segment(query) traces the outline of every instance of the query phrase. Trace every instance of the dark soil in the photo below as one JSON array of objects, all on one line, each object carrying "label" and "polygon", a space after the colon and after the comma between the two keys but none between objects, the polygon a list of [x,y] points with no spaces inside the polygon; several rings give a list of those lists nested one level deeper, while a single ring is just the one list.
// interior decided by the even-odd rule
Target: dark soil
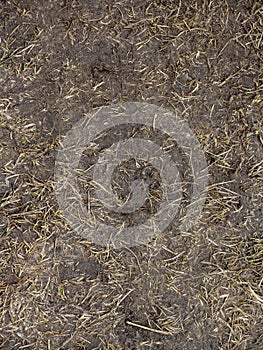
[{"label": "dark soil", "polygon": [[[263,148],[262,87],[263,11],[261,1],[205,0],[168,1],[53,0],[10,1],[2,0],[0,4],[0,166],[0,348],[6,350],[108,349],[223,350],[258,350],[263,348],[262,317],[263,215]],[[96,108],[126,101],[152,103],[180,113],[195,133],[207,158],[209,177],[208,197],[202,214],[196,226],[186,233],[176,234],[176,223],[149,245],[116,250],[96,246],[80,237],[68,227],[59,210],[53,191],[53,178],[56,150],[62,137],[78,121]],[[128,196],[125,189],[121,187],[120,195]],[[114,133],[110,134],[108,141],[114,141]],[[133,176],[132,164],[126,164]]]}]

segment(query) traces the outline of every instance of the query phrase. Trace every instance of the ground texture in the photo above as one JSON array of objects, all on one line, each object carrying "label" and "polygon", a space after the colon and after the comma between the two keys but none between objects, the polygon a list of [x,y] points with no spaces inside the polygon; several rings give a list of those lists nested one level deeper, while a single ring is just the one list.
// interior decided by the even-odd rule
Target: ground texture
[{"label": "ground texture", "polygon": [[[0,0],[0,126],[1,147],[0,164],[0,348],[7,350],[105,349],[226,350],[258,350],[263,348],[262,292],[263,282],[263,212],[263,147],[262,88],[263,11],[260,1],[217,0],[153,1],[68,0],[40,1],[33,0],[15,1]],[[52,186],[56,149],[62,136],[86,113],[98,107],[126,101],[143,101],[178,111],[195,132],[207,158],[209,177],[208,198],[198,223],[190,232],[177,234],[175,225],[149,245],[121,250],[108,249],[91,244],[70,230],[59,211]]]}]

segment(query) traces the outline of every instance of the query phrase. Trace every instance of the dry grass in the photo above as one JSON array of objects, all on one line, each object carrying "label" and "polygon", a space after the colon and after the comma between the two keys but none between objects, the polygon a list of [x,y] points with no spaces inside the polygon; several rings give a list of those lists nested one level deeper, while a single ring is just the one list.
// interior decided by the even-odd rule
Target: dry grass
[{"label": "dry grass", "polygon": [[[183,349],[258,350],[262,348],[263,263],[262,218],[262,149],[263,145],[262,108],[262,13],[261,1],[156,1],[88,2],[80,1],[2,1],[0,5],[0,118],[1,154],[0,195],[0,348],[5,350],[32,349],[36,350],[75,349]],[[177,110],[194,130],[206,154],[210,179],[207,202],[198,224],[191,232],[176,235],[176,224],[150,245],[117,251],[94,246],[71,232],[60,213],[53,192],[53,171],[55,154],[60,138],[79,119],[94,108],[122,101],[145,101]]]}]

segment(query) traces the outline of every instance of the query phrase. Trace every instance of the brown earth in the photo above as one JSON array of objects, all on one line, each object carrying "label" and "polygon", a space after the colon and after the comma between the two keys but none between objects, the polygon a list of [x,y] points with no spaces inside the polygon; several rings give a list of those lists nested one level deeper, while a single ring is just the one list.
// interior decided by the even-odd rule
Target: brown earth
[{"label": "brown earth", "polygon": [[[235,350],[258,350],[263,348],[262,317],[263,293],[263,234],[262,217],[263,203],[262,160],[263,150],[262,83],[263,9],[260,1],[206,0],[168,1],[120,1],[100,0],[9,1],[1,0],[0,5],[0,135],[1,139],[0,212],[0,348],[5,350],[108,349]],[[209,177],[208,197],[198,224],[189,232],[176,235],[176,223],[149,245],[117,250],[99,247],[81,238],[67,226],[59,210],[52,187],[56,150],[62,137],[84,115],[95,108],[125,101],[151,103],[179,112],[195,133],[207,158]],[[114,132],[108,139],[114,141]]]}]

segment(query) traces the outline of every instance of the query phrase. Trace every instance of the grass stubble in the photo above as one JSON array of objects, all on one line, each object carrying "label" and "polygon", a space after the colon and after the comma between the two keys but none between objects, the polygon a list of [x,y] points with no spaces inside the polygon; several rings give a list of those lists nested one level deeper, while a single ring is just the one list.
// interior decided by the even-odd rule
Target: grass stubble
[{"label": "grass stubble", "polygon": [[[263,343],[262,332],[262,258],[263,252],[262,229],[262,145],[262,8],[259,2],[198,1],[160,2],[116,3],[52,2],[18,3],[11,1],[0,4],[1,28],[0,78],[2,87],[0,104],[1,146],[1,189],[0,308],[0,348],[5,349],[194,349],[260,349]],[[173,235],[173,228],[148,245],[119,251],[95,246],[74,234],[66,224],[57,206],[52,186],[55,154],[60,138],[84,113],[84,107],[90,111],[100,106],[128,100],[145,101],[169,107],[181,113],[196,133],[207,157],[210,177],[207,202],[199,222],[190,232]]]}]

